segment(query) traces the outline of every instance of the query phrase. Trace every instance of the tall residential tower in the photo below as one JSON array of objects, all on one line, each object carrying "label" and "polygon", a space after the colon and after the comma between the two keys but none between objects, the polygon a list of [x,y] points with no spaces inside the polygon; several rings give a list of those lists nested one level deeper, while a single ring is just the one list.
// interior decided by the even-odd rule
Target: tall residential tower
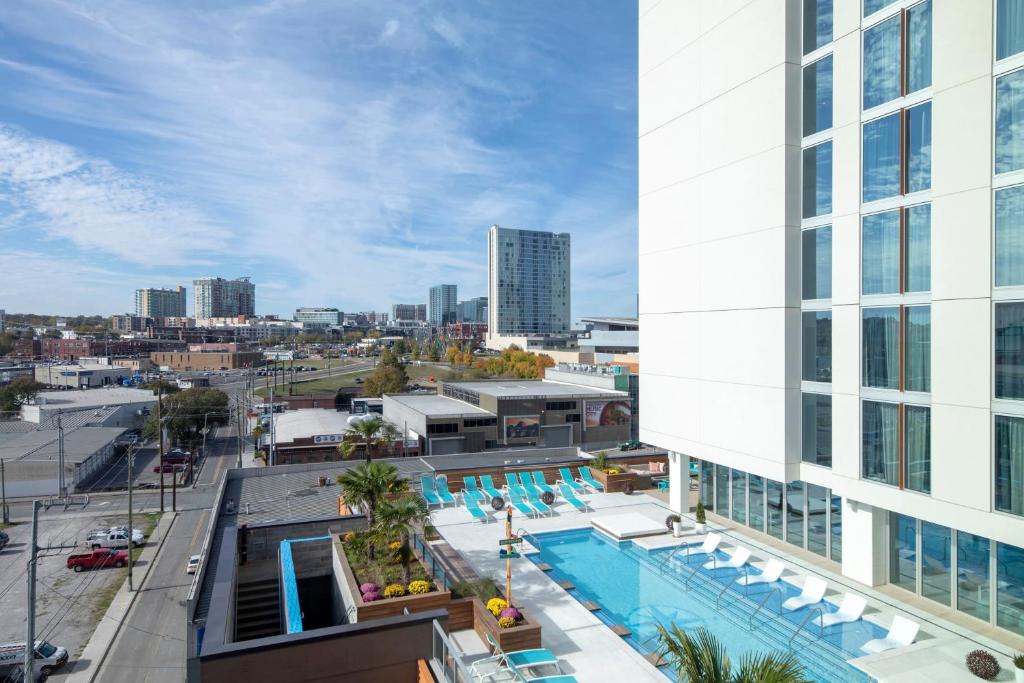
[{"label": "tall residential tower", "polygon": [[489,230],[488,261],[488,336],[522,336],[567,333],[570,327],[570,234],[510,229],[494,225]]},{"label": "tall residential tower", "polygon": [[151,318],[186,317],[186,289],[180,286],[174,289],[143,288],[135,290],[135,311],[137,316]]},{"label": "tall residential tower", "polygon": [[457,312],[457,285],[444,284],[431,287],[429,291],[429,322],[434,325],[443,325],[455,321]]},{"label": "tall residential tower", "polygon": [[200,319],[215,317],[255,316],[255,286],[248,277],[229,280],[218,277],[208,277],[194,280],[195,298],[195,318]]}]

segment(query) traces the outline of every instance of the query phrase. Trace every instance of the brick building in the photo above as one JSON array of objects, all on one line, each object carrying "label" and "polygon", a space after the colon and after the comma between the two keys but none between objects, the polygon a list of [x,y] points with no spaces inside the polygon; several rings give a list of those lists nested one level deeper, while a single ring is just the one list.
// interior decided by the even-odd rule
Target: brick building
[{"label": "brick building", "polygon": [[168,367],[174,370],[182,370],[189,371],[196,370],[215,371],[251,367],[260,363],[263,355],[259,352],[202,352],[180,351],[160,351],[151,353],[150,357],[154,364],[160,367]]}]

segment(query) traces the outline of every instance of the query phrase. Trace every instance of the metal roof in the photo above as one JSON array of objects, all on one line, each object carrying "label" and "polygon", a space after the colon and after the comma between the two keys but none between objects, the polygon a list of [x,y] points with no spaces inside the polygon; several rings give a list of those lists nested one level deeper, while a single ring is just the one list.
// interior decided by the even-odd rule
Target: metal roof
[{"label": "metal roof", "polygon": [[512,379],[476,382],[446,382],[444,385],[498,398],[530,398],[534,397],[549,398],[628,398],[628,394],[624,392],[605,390],[579,385],[541,380],[517,380]]},{"label": "metal roof", "polygon": [[[21,460],[25,461],[54,460],[58,459],[58,431],[50,429],[19,433],[0,433],[0,458],[9,461]],[[82,427],[74,430],[65,430],[64,439],[64,454],[66,462],[82,462],[118,438],[126,430],[122,428]]]},{"label": "metal roof", "polygon": [[387,394],[389,399],[419,413],[430,416],[490,416],[493,414],[488,411],[460,400],[437,394]]}]

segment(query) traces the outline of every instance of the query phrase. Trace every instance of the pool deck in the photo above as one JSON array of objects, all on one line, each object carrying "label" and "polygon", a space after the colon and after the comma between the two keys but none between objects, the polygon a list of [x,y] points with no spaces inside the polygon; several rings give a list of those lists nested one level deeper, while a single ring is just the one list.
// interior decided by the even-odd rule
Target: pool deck
[{"label": "pool deck", "polygon": [[[770,556],[782,559],[788,568],[782,579],[799,586],[806,574],[816,574],[827,580],[830,586],[826,599],[835,606],[847,591],[856,591],[869,600],[864,619],[887,629],[896,610],[921,624],[921,632],[913,646],[849,661],[880,683],[967,682],[978,680],[963,665],[965,653],[978,648],[989,649],[999,660],[1004,672],[995,680],[1013,680],[1011,654],[1013,648],[937,616],[879,590],[863,586],[815,562],[756,539],[729,524],[717,524],[709,518],[709,530],[723,534],[722,548],[729,552],[737,543],[753,550],[752,565],[759,569]],[[512,562],[513,597],[543,628],[543,644],[563,661],[563,669],[583,681],[622,680],[663,682],[668,680],[635,650],[526,558]],[[433,523],[451,546],[458,550],[480,576],[489,576],[504,584],[505,562],[498,558],[498,539],[504,536],[504,513],[493,513],[495,521],[484,524],[472,520],[464,507],[448,508],[432,512]],[[581,514],[559,499],[554,506],[557,515],[530,519],[514,511],[513,529],[536,533],[591,527],[591,518],[634,513],[662,525],[670,511],[663,502],[647,495],[614,493],[585,495],[593,511]],[[690,527],[679,540],[667,534],[630,539],[639,546],[650,549],[703,540]],[[533,550],[524,543],[524,554]]]}]

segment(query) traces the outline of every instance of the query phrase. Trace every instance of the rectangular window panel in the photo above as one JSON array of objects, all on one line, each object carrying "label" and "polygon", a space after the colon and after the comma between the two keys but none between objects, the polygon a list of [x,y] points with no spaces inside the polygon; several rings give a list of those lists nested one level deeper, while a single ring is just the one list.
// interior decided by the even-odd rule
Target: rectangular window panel
[{"label": "rectangular window panel", "polygon": [[867,110],[900,97],[901,61],[900,37],[901,31],[900,15],[896,15],[864,31],[863,36],[864,53],[863,60],[863,108]]},{"label": "rectangular window panel", "polygon": [[1024,51],[1024,0],[997,0],[996,9],[997,16],[996,21],[996,49],[997,59],[1004,59]]},{"label": "rectangular window panel", "polygon": [[828,489],[808,483],[806,487],[807,507],[807,550],[824,557],[827,553],[827,539],[829,531],[827,523],[829,503]]},{"label": "rectangular window panel", "polygon": [[864,16],[866,17],[874,13],[895,2],[895,0],[864,0],[863,7],[864,5]]},{"label": "rectangular window panel", "polygon": [[732,492],[732,519],[741,524],[746,524],[746,473],[739,470],[733,469],[731,482]]},{"label": "rectangular window panel", "polygon": [[897,196],[901,193],[900,112],[896,113],[865,123],[863,127],[863,171],[862,184],[863,202],[869,202]]},{"label": "rectangular window panel", "polygon": [[802,313],[802,379],[806,381],[825,382],[831,382],[831,328],[832,316],[831,311],[807,311]]},{"label": "rectangular window panel", "polygon": [[995,508],[1000,511],[1024,516],[1024,418],[998,415],[995,418],[995,461],[994,465],[995,489]]},{"label": "rectangular window panel", "polygon": [[930,306],[912,306],[905,309],[904,323],[905,327],[904,342],[905,359],[904,364],[904,387],[905,391],[930,392]]},{"label": "rectangular window panel", "polygon": [[998,542],[996,552],[997,580],[996,584],[997,596],[996,624],[1007,629],[1024,636],[1024,548]]},{"label": "rectangular window panel", "polygon": [[799,480],[786,484],[786,507],[787,511],[786,524],[786,541],[800,547],[804,547],[804,532],[803,528],[804,506],[804,484]]},{"label": "rectangular window panel", "polygon": [[767,480],[767,533],[776,538],[781,540],[783,537],[783,516],[785,508],[785,488],[782,483],[772,480]]},{"label": "rectangular window panel", "polygon": [[802,132],[805,137],[832,127],[833,95],[833,59],[831,54],[803,68],[803,121]]},{"label": "rectangular window panel", "polygon": [[994,353],[995,375],[995,398],[1024,399],[1024,303],[1020,302],[1011,303],[996,303],[995,308],[995,346]]},{"label": "rectangular window panel", "polygon": [[831,543],[830,556],[833,561],[842,562],[842,498],[836,495],[832,495],[830,500],[831,514],[830,528],[831,534]]},{"label": "rectangular window panel", "polygon": [[995,158],[995,173],[1004,173],[1024,168],[1024,70],[1018,70],[996,79]]},{"label": "rectangular window panel", "polygon": [[833,27],[833,0],[804,0],[803,23],[803,53],[807,54],[832,41]]},{"label": "rectangular window panel", "polygon": [[700,500],[706,509],[714,512],[714,464],[708,461],[701,460],[700,463]]},{"label": "rectangular window panel", "polygon": [[888,389],[899,389],[899,309],[895,307],[862,309],[862,348],[863,386],[868,387]]},{"label": "rectangular window panel", "polygon": [[931,113],[932,109],[931,102],[926,102],[910,108],[906,112],[907,130],[907,192],[911,193],[931,189]]},{"label": "rectangular window panel", "polygon": [[824,299],[831,299],[832,233],[831,225],[802,231],[802,296],[803,300]]},{"label": "rectangular window panel", "polygon": [[909,94],[928,87],[932,85],[932,21],[931,0],[926,0],[913,6],[907,10],[906,80],[906,93]]},{"label": "rectangular window panel", "polygon": [[716,465],[716,502],[715,511],[724,517],[728,517],[730,513],[729,500],[730,487],[729,486],[729,468],[721,465]]},{"label": "rectangular window panel", "polygon": [[802,397],[802,461],[828,467],[832,466],[832,395],[804,393]]},{"label": "rectangular window panel", "polygon": [[957,606],[960,611],[987,622],[990,620],[990,577],[989,566],[990,540],[986,538],[958,530],[957,535],[957,555],[958,567],[957,590]]},{"label": "rectangular window panel", "polygon": [[862,474],[863,478],[881,482],[892,485],[898,485],[899,449],[899,404],[873,401],[863,401],[863,417]]},{"label": "rectangular window panel", "polygon": [[995,286],[1013,286],[1024,285],[1024,185],[1000,189],[995,192]]},{"label": "rectangular window panel", "polygon": [[764,531],[765,480],[761,477],[756,475],[751,474],[748,476],[749,482],[749,509],[747,519],[747,523],[750,527],[760,531]]},{"label": "rectangular window panel", "polygon": [[930,408],[924,406],[907,405],[904,407],[905,457],[904,488],[924,493],[930,493]]},{"label": "rectangular window panel", "polygon": [[889,516],[889,536],[890,540],[889,563],[889,583],[916,593],[916,519],[890,511]]},{"label": "rectangular window panel", "polygon": [[881,213],[866,215],[862,219],[862,293],[866,295],[877,294],[892,294],[899,293],[900,285],[900,210],[894,210]]},{"label": "rectangular window panel", "polygon": [[828,141],[803,150],[803,163],[802,218],[810,218],[831,213],[832,209],[832,142]]},{"label": "rectangular window panel", "polygon": [[921,530],[922,558],[922,596],[950,607],[952,579],[951,568],[952,564],[951,549],[951,530],[947,527],[922,520]]},{"label": "rectangular window panel", "polygon": [[930,204],[922,204],[909,207],[905,210],[904,235],[904,292],[925,292],[930,290]]}]

